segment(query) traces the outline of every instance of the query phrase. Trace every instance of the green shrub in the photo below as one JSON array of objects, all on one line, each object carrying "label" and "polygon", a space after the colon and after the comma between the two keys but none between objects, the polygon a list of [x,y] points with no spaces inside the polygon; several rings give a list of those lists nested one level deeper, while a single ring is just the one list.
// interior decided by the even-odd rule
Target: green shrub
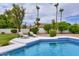
[{"label": "green shrub", "polygon": [[49,31],[51,28],[51,24],[45,24],[44,26],[44,30],[48,33],[49,33]]},{"label": "green shrub", "polygon": [[77,24],[73,24],[75,25],[71,25],[69,29],[69,32],[76,34],[78,34],[79,32],[79,25]]},{"label": "green shrub", "polygon": [[1,34],[5,34],[5,32],[1,32]]},{"label": "green shrub", "polygon": [[60,22],[58,25],[58,30],[62,33],[64,30],[68,30],[70,26],[70,24],[66,22]]},{"label": "green shrub", "polygon": [[17,30],[16,29],[12,29],[11,32],[12,33],[17,33]]},{"label": "green shrub", "polygon": [[52,37],[56,36],[56,30],[51,29],[50,31],[49,29],[49,33],[50,37]]},{"label": "green shrub", "polygon": [[35,34],[37,34],[39,30],[38,27],[34,27],[30,29],[32,30],[31,31]]}]

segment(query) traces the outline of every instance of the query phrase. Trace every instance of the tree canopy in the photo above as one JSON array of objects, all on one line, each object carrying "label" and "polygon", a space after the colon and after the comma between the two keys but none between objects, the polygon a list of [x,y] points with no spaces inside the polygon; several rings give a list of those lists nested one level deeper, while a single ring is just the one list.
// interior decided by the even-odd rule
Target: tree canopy
[{"label": "tree canopy", "polygon": [[58,26],[58,30],[62,32],[61,33],[65,30],[68,30],[70,25],[69,23],[65,22],[59,22]]},{"label": "tree canopy", "polygon": [[5,10],[5,12],[4,13],[0,15],[0,28],[12,28],[17,27],[19,30],[20,32],[21,25],[25,15],[25,9],[23,7],[16,4],[13,4],[13,7],[9,10]]}]

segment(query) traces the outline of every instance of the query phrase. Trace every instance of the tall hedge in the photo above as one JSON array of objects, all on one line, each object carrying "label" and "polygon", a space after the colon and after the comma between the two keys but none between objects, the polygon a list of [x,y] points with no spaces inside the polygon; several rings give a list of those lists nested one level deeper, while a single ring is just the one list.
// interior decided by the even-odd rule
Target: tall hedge
[{"label": "tall hedge", "polygon": [[70,26],[69,31],[70,33],[79,34],[79,25],[78,24],[74,24]]},{"label": "tall hedge", "polygon": [[62,33],[64,30],[68,30],[70,26],[70,24],[66,22],[60,22],[58,25],[58,30]]}]

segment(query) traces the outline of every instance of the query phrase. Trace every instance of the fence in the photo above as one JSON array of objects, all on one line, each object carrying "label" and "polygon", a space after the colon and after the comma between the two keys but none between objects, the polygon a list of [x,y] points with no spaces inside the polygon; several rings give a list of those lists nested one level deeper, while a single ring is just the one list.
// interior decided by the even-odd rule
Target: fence
[{"label": "fence", "polygon": [[[0,29],[0,33],[3,32],[7,33],[11,33],[11,29]],[[39,33],[45,33],[45,30],[43,28],[39,28]],[[21,32],[26,33],[30,30],[28,29],[21,29]]]}]

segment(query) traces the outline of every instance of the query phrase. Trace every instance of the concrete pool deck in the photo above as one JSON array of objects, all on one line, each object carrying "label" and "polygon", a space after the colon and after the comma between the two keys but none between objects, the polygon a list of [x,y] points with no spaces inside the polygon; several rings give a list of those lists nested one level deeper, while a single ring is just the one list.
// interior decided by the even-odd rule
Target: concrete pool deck
[{"label": "concrete pool deck", "polygon": [[[57,36],[70,36],[79,38],[79,34],[57,34]],[[49,34],[43,33],[37,35],[42,36],[49,37]]]},{"label": "concrete pool deck", "polygon": [[16,44],[12,44],[7,46],[0,47],[0,54],[2,54],[15,49],[25,46],[25,44],[15,43]]},{"label": "concrete pool deck", "polygon": [[13,50],[16,49],[20,48],[27,45],[28,43],[40,40],[44,39],[42,40],[46,39],[45,40],[47,39],[48,41],[48,39],[53,40],[55,40],[59,38],[71,38],[78,39],[79,41],[79,38],[75,37],[67,36],[61,36],[49,37],[41,37],[37,36],[39,37],[35,37],[23,38],[15,38],[10,41],[10,43],[13,43],[11,45],[0,47],[0,54],[4,54],[5,53]]}]

